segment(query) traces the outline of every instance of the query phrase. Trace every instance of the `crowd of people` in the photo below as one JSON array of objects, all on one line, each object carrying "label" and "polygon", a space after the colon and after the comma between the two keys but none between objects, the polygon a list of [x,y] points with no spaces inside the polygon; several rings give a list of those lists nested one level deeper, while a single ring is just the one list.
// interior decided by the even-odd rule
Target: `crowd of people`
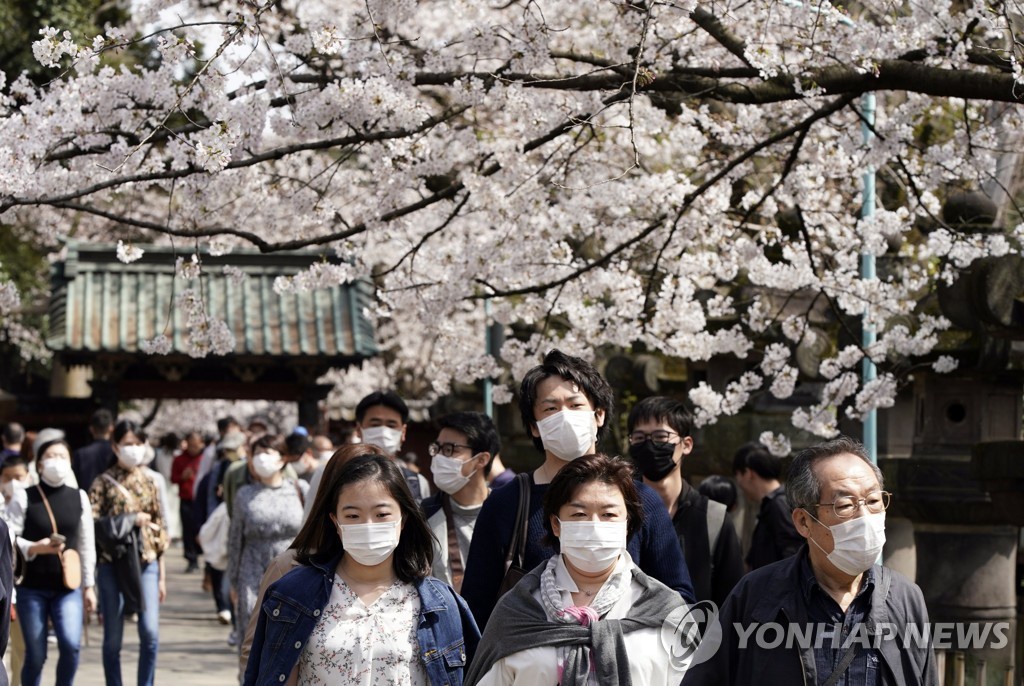
[{"label": "crowd of people", "polygon": [[[691,412],[684,402],[666,397],[645,398],[631,407],[626,423],[628,458],[599,451],[613,415],[613,390],[597,370],[582,359],[553,350],[520,381],[519,407],[525,429],[543,459],[533,471],[515,474],[500,462],[501,440],[493,421],[481,412],[458,412],[440,418],[430,450],[429,481],[402,452],[410,417],[406,403],[393,391],[372,392],[357,405],[353,441],[338,444],[299,427],[283,436],[258,423],[221,418],[216,439],[163,437],[155,451],[141,426],[100,409],[91,419],[92,444],[73,451],[59,430],[43,429],[29,442],[18,425],[6,426],[0,476],[3,522],[10,532],[18,581],[6,600],[16,608],[10,661],[15,683],[38,684],[47,653],[48,624],[58,639],[57,684],[72,684],[77,667],[83,616],[97,608],[103,617],[103,665],[107,684],[121,684],[120,654],[125,617],[136,615],[140,642],[137,684],[153,684],[159,641],[159,609],[166,596],[166,559],[173,526],[180,526],[186,572],[200,571],[215,613],[239,654],[239,680],[244,684],[752,684],[935,684],[934,659],[929,650],[900,650],[897,643],[851,651],[832,645],[762,649],[737,642],[736,626],[757,621],[856,623],[885,616],[927,618],[919,588],[878,564],[890,494],[858,443],[844,437],[797,454],[784,487],[782,461],[757,442],[743,446],[734,456],[733,478],[708,477],[695,487],[683,476],[685,459],[694,449]],[[714,652],[680,621],[692,606],[707,602],[719,607],[719,644]],[[738,501],[737,487],[759,510],[746,558],[732,515]],[[0,591],[4,582],[4,550],[0,555]]]}]

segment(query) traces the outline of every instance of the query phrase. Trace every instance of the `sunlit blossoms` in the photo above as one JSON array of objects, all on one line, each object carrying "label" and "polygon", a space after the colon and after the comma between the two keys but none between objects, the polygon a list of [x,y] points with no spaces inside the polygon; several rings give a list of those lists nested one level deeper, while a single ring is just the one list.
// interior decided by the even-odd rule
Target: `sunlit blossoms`
[{"label": "sunlit blossoms", "polygon": [[[496,401],[508,401],[510,385],[551,346],[588,357],[644,352],[708,367],[729,360],[737,371],[717,382],[697,381],[688,394],[701,426],[765,398],[786,399],[794,426],[821,436],[835,435],[839,419],[889,405],[913,368],[949,373],[957,365],[943,338],[952,326],[936,303],[938,289],[982,261],[1021,254],[1024,226],[1010,201],[1023,136],[1019,11],[993,11],[987,3],[863,2],[840,11],[826,4],[756,0],[735,4],[538,0],[528,3],[342,0],[229,3],[159,1],[133,7],[135,23],[79,37],[58,26],[46,28],[32,49],[54,78],[43,86],[14,74],[0,74],[0,220],[55,251],[73,224],[76,239],[115,243],[122,263],[139,259],[144,244],[176,242],[178,298],[191,355],[228,354],[235,344],[224,322],[209,317],[202,300],[203,258],[246,246],[265,252],[315,250],[325,259],[274,286],[279,294],[366,279],[376,297],[365,315],[374,323],[382,359],[330,377],[346,400],[358,390],[396,384],[423,401],[488,377],[497,379]],[[995,228],[970,231],[943,216],[945,200],[960,191],[983,191],[1000,207]],[[861,217],[863,174],[871,169],[879,187],[871,217]],[[132,40],[145,40],[146,64],[124,63],[121,50]],[[501,350],[484,349],[484,331],[495,322],[506,332]],[[875,119],[867,137],[863,126],[866,93],[876,95]],[[877,380],[864,385],[859,372],[866,357],[880,367]],[[169,353],[170,341],[160,335],[142,345],[151,354]],[[862,320],[878,334],[874,345],[857,344]],[[863,253],[879,261],[875,278],[860,275]]]}]

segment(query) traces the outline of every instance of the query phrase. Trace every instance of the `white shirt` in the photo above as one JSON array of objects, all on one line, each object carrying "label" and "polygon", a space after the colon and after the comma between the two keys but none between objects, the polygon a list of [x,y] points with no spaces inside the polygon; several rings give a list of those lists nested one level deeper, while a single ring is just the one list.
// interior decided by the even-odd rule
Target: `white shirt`
[{"label": "white shirt", "polygon": [[[514,653],[497,661],[478,683],[482,686],[532,686],[544,684],[557,684],[560,678],[558,649],[552,647],[537,647]],[[660,629],[645,628],[624,634],[624,646],[630,659],[629,670],[633,684],[677,686],[685,673],[674,666],[669,654],[662,642]],[[625,566],[624,572],[629,578],[629,588],[618,602],[609,609],[602,619],[620,619],[625,617],[634,603],[642,595],[642,587],[631,577],[635,566],[628,555],[622,555],[618,566]],[[563,607],[575,605],[570,594],[579,591],[559,555],[555,571],[556,588],[561,592]],[[491,616],[488,627],[500,627],[501,618],[496,614]],[[539,587],[533,594],[535,599],[543,605]],[[595,676],[592,672],[589,683],[596,684]]]},{"label": "white shirt", "polygon": [[335,576],[330,598],[300,655],[298,669],[298,683],[307,686],[342,684],[353,686],[429,686],[426,669],[421,659],[416,633],[421,607],[419,595],[412,584],[397,581],[368,607],[359,599],[339,576]]}]

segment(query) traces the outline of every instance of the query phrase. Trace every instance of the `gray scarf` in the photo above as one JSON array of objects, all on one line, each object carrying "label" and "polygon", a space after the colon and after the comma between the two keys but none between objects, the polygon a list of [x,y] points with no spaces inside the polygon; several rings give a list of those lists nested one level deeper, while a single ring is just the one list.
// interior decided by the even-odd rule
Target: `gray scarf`
[{"label": "gray scarf", "polygon": [[[569,647],[561,681],[563,685],[586,686],[592,660],[596,679],[603,686],[632,686],[623,634],[646,628],[659,628],[672,610],[683,605],[683,600],[676,592],[649,577],[638,568],[632,570],[633,579],[643,588],[641,594],[623,619],[602,619],[585,626],[550,622],[542,605],[532,595],[541,586],[541,577],[549,563],[545,561],[529,573],[509,592],[498,601],[465,678],[465,686],[473,686],[502,658],[535,647]],[[589,651],[575,648],[590,647]]]}]

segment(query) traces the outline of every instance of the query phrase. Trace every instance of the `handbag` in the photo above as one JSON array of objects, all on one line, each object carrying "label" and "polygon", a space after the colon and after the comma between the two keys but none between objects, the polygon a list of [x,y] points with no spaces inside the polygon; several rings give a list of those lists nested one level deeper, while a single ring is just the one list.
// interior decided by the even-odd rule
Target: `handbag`
[{"label": "handbag", "polygon": [[[69,590],[77,590],[82,585],[82,565],[80,556],[77,550],[66,547],[63,551],[56,553],[62,567],[62,577],[64,586]],[[50,519],[54,534],[58,534],[55,518],[44,492],[38,484],[36,486],[39,492]]]},{"label": "handbag", "polygon": [[521,473],[516,476],[519,487],[519,500],[513,536],[506,562],[506,572],[499,588],[497,598],[501,597],[515,586],[527,573],[524,564],[526,542],[528,535],[528,515],[530,495],[529,473]]}]

